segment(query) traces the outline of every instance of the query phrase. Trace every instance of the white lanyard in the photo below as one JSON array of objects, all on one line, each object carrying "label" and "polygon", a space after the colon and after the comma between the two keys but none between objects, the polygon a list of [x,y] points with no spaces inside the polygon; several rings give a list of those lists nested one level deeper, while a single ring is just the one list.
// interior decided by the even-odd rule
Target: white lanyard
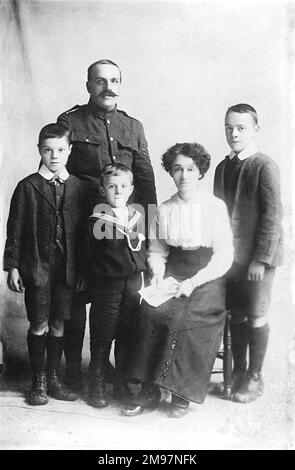
[{"label": "white lanyard", "polygon": [[133,227],[135,226],[141,215],[137,210],[134,215],[130,220],[126,226],[122,224],[118,218],[108,214],[100,213],[93,213],[91,217],[95,217],[106,221],[116,225],[118,231],[126,236],[127,242],[130,249],[135,252],[141,250],[142,243],[145,239],[145,237],[142,233],[138,233],[138,242],[135,248],[132,246],[130,238],[130,233]]}]

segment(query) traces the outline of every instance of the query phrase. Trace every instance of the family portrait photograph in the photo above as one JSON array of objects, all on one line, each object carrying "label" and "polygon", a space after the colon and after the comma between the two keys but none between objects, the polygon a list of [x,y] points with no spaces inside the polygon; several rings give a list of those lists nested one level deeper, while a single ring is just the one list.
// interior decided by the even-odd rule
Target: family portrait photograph
[{"label": "family portrait photograph", "polygon": [[[1,68],[0,79],[1,132],[0,145],[0,247],[2,268],[0,272],[0,449],[22,462],[22,454],[11,451],[47,451],[64,451],[74,464],[77,456],[84,465],[117,465],[127,467],[166,464],[207,465],[215,451],[295,451],[295,31],[295,0],[1,0],[0,5]],[[227,464],[223,453],[220,462]]]}]

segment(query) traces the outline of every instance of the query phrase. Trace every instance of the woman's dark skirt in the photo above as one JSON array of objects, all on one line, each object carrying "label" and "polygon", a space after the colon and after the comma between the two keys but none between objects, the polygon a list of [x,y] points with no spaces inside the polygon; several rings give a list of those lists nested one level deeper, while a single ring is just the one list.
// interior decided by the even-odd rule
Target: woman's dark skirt
[{"label": "woman's dark skirt", "polygon": [[[191,401],[202,403],[206,396],[212,370],[221,341],[224,327],[226,309],[225,304],[225,282],[223,278],[219,278],[195,289],[189,298],[173,298],[158,307],[152,307],[143,300],[130,342],[130,350],[124,370],[125,374],[129,379],[144,382],[151,382]],[[196,250],[184,250],[171,248],[169,254],[165,276],[174,276],[177,280],[182,280],[191,276],[207,265],[212,255],[212,250],[207,248],[200,248]]]}]

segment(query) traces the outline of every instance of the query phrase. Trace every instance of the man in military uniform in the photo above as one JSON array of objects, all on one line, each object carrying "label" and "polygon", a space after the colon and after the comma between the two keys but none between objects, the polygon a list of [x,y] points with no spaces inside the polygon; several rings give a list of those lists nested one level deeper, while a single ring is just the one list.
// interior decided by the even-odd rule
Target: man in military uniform
[{"label": "man in military uniform", "polygon": [[[86,86],[90,96],[89,102],[85,105],[75,106],[58,117],[57,122],[67,128],[71,130],[72,150],[68,160],[67,168],[70,173],[86,181],[91,201],[97,202],[100,173],[103,167],[109,163],[122,163],[132,170],[134,177],[134,192],[129,201],[141,204],[148,215],[148,205],[156,205],[156,194],[154,174],[149,156],[147,143],[142,124],[137,120],[129,116],[123,111],[117,109],[117,102],[119,95],[122,77],[119,67],[113,62],[109,60],[100,60],[89,66]],[[81,372],[82,350],[86,319],[86,298],[82,293],[77,295],[73,305],[72,319],[65,324],[65,343],[66,373],[67,383],[75,388],[79,388],[81,381]]]}]

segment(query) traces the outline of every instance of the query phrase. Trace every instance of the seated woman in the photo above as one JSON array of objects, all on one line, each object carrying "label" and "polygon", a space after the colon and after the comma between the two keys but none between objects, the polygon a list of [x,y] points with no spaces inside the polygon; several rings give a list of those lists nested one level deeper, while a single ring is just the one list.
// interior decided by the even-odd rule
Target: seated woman
[{"label": "seated woman", "polygon": [[162,158],[162,166],[172,176],[178,191],[168,200],[160,205],[157,211],[156,219],[151,228],[148,255],[148,264],[151,275],[151,283],[160,286],[162,279],[171,276],[178,281],[175,296],[158,307],[154,307],[143,301],[130,343],[130,349],[125,368],[125,374],[129,380],[142,382],[143,386],[137,398],[128,406],[122,407],[121,414],[128,416],[136,416],[146,408],[155,408],[166,390],[172,399],[167,409],[169,417],[180,417],[187,413],[190,402],[202,403],[206,396],[211,373],[223,333],[226,312],[225,301],[225,281],[222,277],[231,266],[233,253],[232,238],[227,211],[224,203],[202,188],[200,182],[210,166],[210,156],[202,146],[196,143],[179,143],[168,149]]}]

